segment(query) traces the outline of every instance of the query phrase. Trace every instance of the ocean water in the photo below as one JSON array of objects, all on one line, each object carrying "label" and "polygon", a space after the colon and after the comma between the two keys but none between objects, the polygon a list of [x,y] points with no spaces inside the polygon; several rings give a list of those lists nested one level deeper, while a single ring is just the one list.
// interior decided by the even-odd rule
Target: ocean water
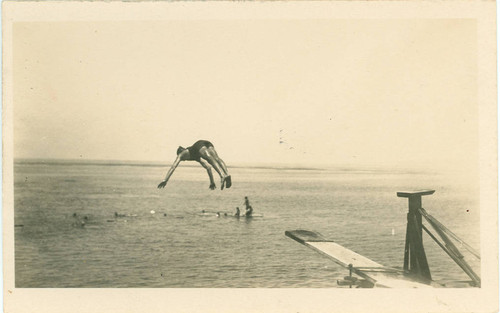
[{"label": "ocean water", "polygon": [[[408,200],[396,196],[396,191],[427,189],[436,189],[436,194],[423,197],[423,207],[455,233],[479,251],[479,207],[477,182],[461,178],[453,174],[404,170],[336,168],[322,169],[262,168],[230,168],[233,186],[224,190],[210,190],[206,171],[200,166],[179,166],[164,190],[155,188],[164,176],[168,167],[140,164],[48,162],[18,162],[14,166],[15,260],[15,284],[17,288],[106,287],[230,288],[247,287],[284,288],[307,287],[337,287],[336,280],[346,275],[347,271],[325,257],[295,242],[284,235],[285,230],[304,229],[318,231],[326,237],[387,266],[402,267]],[[435,280],[469,280],[462,270],[424,233],[424,243],[432,275]],[[233,213],[238,205],[242,209],[245,195],[249,197],[255,213],[264,216],[249,219],[199,214],[203,211]],[[479,274],[479,262],[471,262]],[[115,218],[114,212],[127,216]]]}]

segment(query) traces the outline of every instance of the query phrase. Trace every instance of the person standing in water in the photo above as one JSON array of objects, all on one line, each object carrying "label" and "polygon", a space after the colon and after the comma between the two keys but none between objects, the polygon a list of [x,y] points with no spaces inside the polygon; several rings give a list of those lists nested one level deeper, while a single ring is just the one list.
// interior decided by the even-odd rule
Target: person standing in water
[{"label": "person standing in water", "polygon": [[246,209],[247,209],[252,206],[250,204],[249,201],[249,200],[247,196],[245,196],[245,199],[244,204]]},{"label": "person standing in water", "polygon": [[224,187],[229,188],[232,186],[231,177],[223,160],[218,155],[212,143],[205,140],[199,140],[191,146],[186,148],[179,146],[177,150],[177,157],[176,159],[167,173],[165,178],[158,186],[159,189],[164,188],[166,185],[169,179],[181,161],[197,161],[206,169],[210,180],[210,184],[209,188],[213,191],[216,187],[211,170],[212,166],[219,175],[221,179],[221,191]]},{"label": "person standing in water", "polygon": [[248,216],[252,216],[253,209],[249,202],[249,200],[247,196],[245,196],[245,203],[244,203],[246,207],[246,209],[245,216],[250,217]]},{"label": "person standing in water", "polygon": [[239,207],[236,207],[236,211],[235,215],[236,217],[240,217],[240,211]]}]

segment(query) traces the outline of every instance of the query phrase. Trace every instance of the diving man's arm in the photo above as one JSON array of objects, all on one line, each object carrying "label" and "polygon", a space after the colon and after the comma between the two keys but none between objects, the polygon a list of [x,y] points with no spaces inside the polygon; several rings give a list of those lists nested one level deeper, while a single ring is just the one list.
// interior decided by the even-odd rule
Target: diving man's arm
[{"label": "diving man's arm", "polygon": [[167,173],[165,178],[158,186],[159,189],[164,188],[166,185],[169,179],[179,164],[181,160],[181,155],[178,155],[176,159]]}]

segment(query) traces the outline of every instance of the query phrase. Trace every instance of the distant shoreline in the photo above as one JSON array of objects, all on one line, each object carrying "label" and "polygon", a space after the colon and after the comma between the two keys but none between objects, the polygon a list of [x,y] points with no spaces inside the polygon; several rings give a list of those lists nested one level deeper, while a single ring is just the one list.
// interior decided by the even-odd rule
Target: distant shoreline
[{"label": "distant shoreline", "polygon": [[[394,167],[394,168],[371,166],[366,165],[362,166],[348,165],[326,165],[308,166],[289,164],[235,164],[230,166],[231,168],[244,169],[280,170],[313,171],[326,171],[349,172],[384,172],[401,173],[403,172],[435,174],[437,172],[431,169],[411,168]],[[42,165],[68,165],[91,166],[129,166],[166,168],[172,165],[169,163],[164,163],[160,161],[147,161],[125,160],[104,160],[60,159],[48,159],[26,158],[15,158],[13,164]],[[183,162],[182,167],[198,167],[199,165],[193,162]]]},{"label": "distant shoreline", "polygon": [[[82,165],[119,166],[128,166],[151,167],[169,167],[172,165],[158,161],[144,161],[122,160],[89,160],[67,159],[29,159],[21,158],[14,160],[14,164],[30,164],[37,165],[35,164],[54,165]],[[288,165],[243,165],[231,165],[232,168],[268,169],[301,170],[314,170],[319,171],[328,170],[327,168],[315,167],[308,167]],[[186,162],[181,165],[189,167],[198,167],[199,165],[192,162]]]}]

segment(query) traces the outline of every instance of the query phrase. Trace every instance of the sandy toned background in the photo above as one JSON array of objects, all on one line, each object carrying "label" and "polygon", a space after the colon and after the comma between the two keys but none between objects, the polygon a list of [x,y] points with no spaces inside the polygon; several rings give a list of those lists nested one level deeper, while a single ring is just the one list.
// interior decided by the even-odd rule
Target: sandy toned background
[{"label": "sandy toned background", "polygon": [[[321,3],[5,3],[4,8],[4,232],[5,302],[10,311],[22,311],[29,307],[37,307],[38,311],[64,311],[68,303],[88,299],[73,311],[165,311],[279,311],[364,311],[366,304],[381,310],[409,311],[488,310],[497,305],[497,255],[496,218],[496,134],[494,2],[450,3],[399,2],[395,3]],[[225,158],[247,163],[266,163],[275,158],[290,164],[329,164],[332,159],[341,164],[420,166],[466,170],[467,175],[480,176],[483,267],[487,273],[481,290],[439,290],[431,294],[418,291],[397,291],[399,305],[379,299],[395,299],[395,291],[267,290],[55,290],[13,289],[12,158],[69,158],[135,160],[170,160],[173,155],[172,146],[188,145],[208,133]],[[12,71],[15,62],[23,64],[17,73]],[[190,123],[189,131],[179,131],[186,123]]]}]

